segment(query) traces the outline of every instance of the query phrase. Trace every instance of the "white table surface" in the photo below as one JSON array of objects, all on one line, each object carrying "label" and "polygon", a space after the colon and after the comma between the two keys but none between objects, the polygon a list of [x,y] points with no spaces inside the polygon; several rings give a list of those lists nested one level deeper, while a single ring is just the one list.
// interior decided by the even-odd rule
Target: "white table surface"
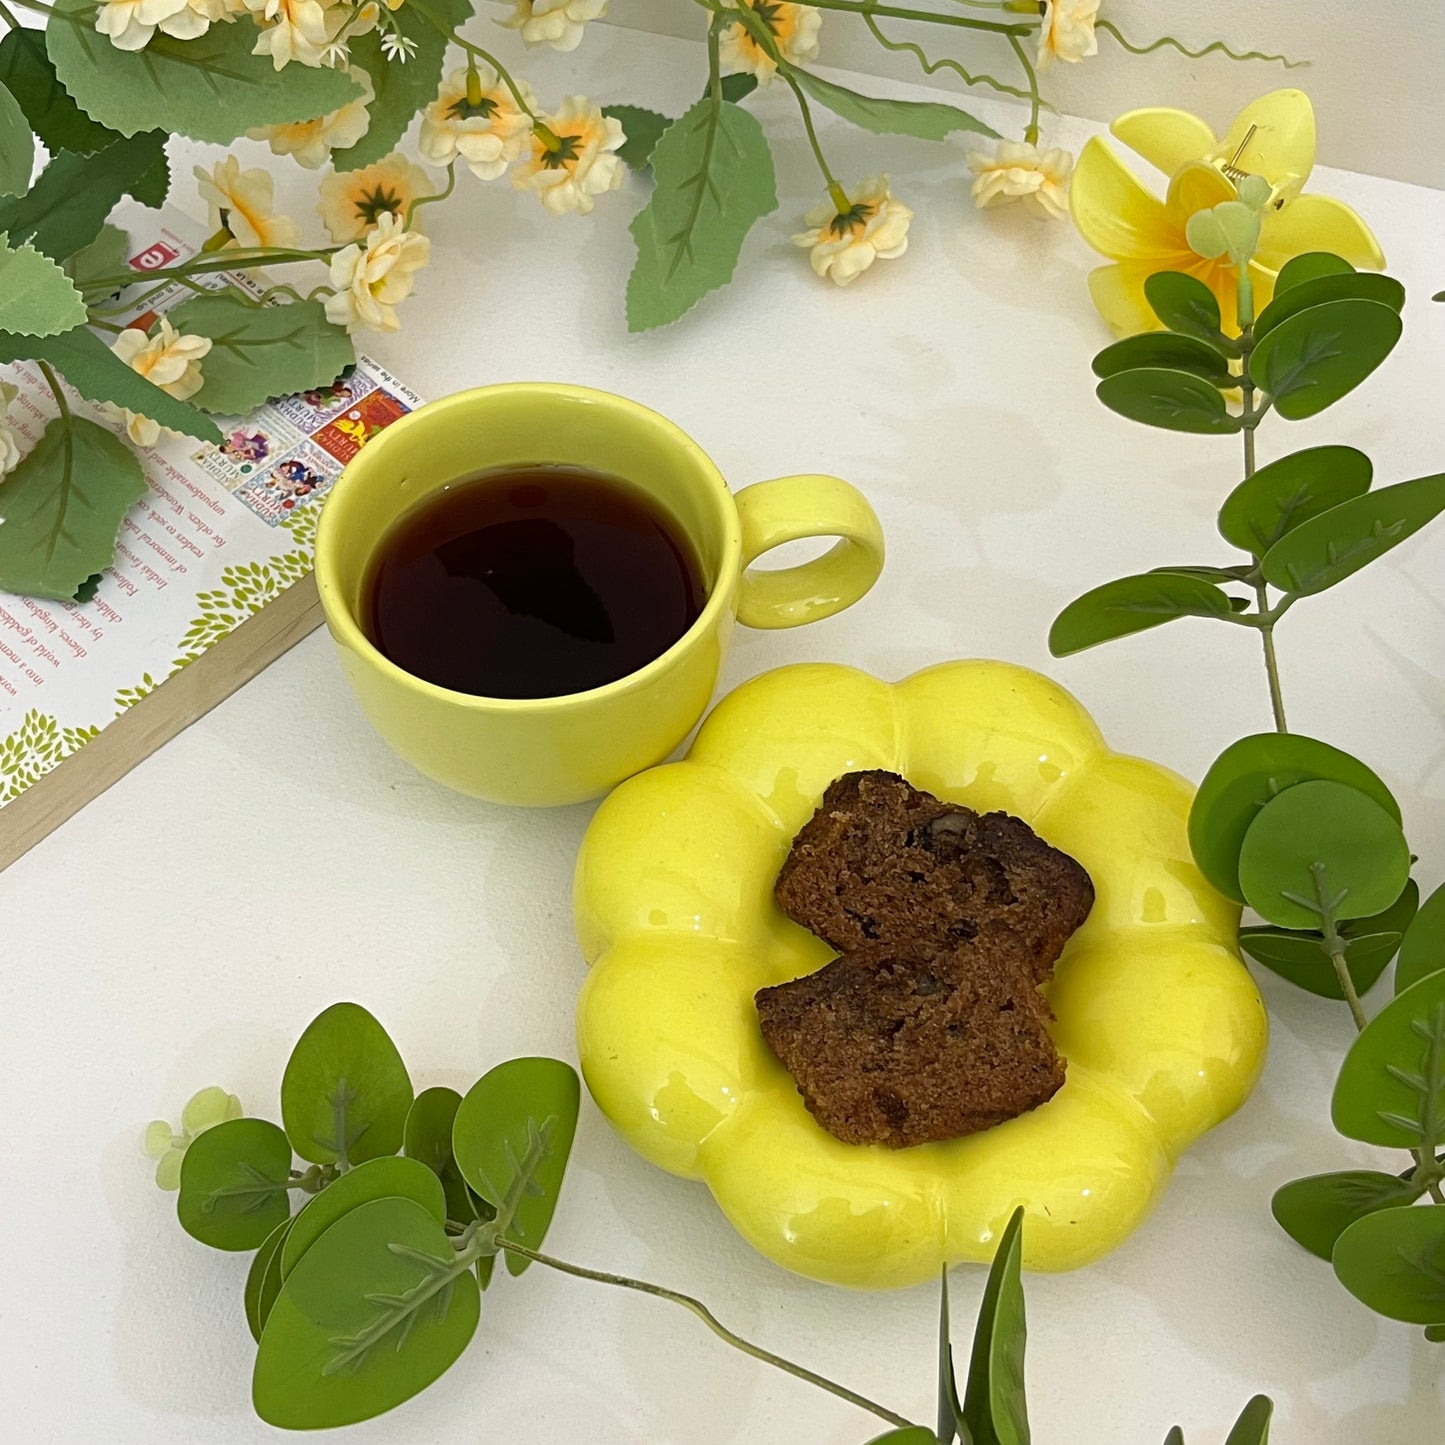
[{"label": "white table surface", "polygon": [[[383,1019],[422,1085],[466,1085],[500,1058],[535,1051],[573,1057],[572,1007],[583,969],[569,929],[570,867],[591,808],[507,812],[443,792],[386,751],[352,704],[324,634],[313,636],[0,876],[0,1043],[8,1117],[0,1272],[1,1435],[19,1445],[236,1445],[276,1438],[251,1415],[242,1258],[211,1252],[182,1234],[138,1147],[140,1129],[213,1081],[273,1117],[281,1068],[298,1030],[328,1002],[353,997]],[[1090,584],[1156,564],[1221,557],[1212,516],[1238,471],[1238,443],[1153,432],[1110,415],[1093,399],[1088,360],[1107,338],[1082,285],[1093,257],[1067,227],[971,208],[961,139],[939,147],[824,127],[838,170],[851,179],[886,165],[918,215],[905,261],[879,265],[847,293],[817,282],[787,239],[817,188],[786,94],[778,87],[750,103],[772,124],[782,206],[753,233],[742,279],[666,333],[628,337],[621,313],[638,179],[587,219],[551,219],[531,198],[459,177],[460,197],[428,213],[437,257],[379,356],[426,396],[501,379],[552,378],[617,389],[670,415],[706,446],[735,486],[790,471],[835,470],[866,489],[886,527],[891,559],[876,592],[848,614],[799,632],[739,634],[722,686],[796,659],[845,660],[892,679],[952,656],[990,655],[1044,668],[1083,698],[1114,743],[1197,777],[1228,740],[1269,724],[1263,672],[1250,634],[1187,621],[1059,663],[1047,658],[1045,631],[1059,607]],[[1131,1241],[1087,1271],[1028,1279],[1032,1413],[1040,1445],[1154,1445],[1177,1420],[1193,1445],[1215,1445],[1253,1391],[1276,1397],[1278,1445],[1394,1445],[1440,1437],[1445,1351],[1359,1307],[1270,1220],[1270,1192],[1285,1179],[1375,1156],[1332,1135],[1327,1094],[1352,1029],[1345,1011],[1263,976],[1274,1031],[1265,1080],[1244,1110],[1187,1154],[1162,1204]],[[489,1291],[479,1338],[444,1381],[396,1413],[349,1432],[355,1442],[577,1441],[611,1445],[858,1445],[882,1425],[730,1351],[671,1306],[536,1271]],[[865,1296],[795,1279],[750,1252],[699,1187],[636,1159],[588,1102],[551,1244],[559,1255],[696,1292],[736,1329],[923,1419],[931,1418],[936,1290]],[[1291,721],[1371,760],[1398,793],[1426,887],[1445,872],[1445,531],[1438,530],[1289,617],[1279,637]],[[1364,446],[1385,481],[1425,474],[1445,455],[1445,308],[1427,300],[1441,286],[1445,193],[1320,169],[1311,184],[1361,207],[1410,292],[1405,338],[1383,373],[1319,420],[1263,428],[1263,457],[1327,439]],[[529,56],[524,68],[545,98],[581,88],[680,111],[701,84],[697,46],[600,29],[575,56]],[[953,1286],[964,1346],[983,1275],[962,1269]],[[282,195],[300,211],[309,178],[289,170]],[[1241,70],[1241,103],[1272,78]],[[1091,127],[1059,123],[1075,146]]]}]

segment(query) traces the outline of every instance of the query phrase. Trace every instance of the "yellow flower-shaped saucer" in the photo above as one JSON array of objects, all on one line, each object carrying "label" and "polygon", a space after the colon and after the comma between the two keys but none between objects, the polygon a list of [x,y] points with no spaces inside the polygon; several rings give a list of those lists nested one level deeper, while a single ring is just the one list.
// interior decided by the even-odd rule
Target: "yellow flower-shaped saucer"
[{"label": "yellow flower-shaped saucer", "polygon": [[[1261,1069],[1268,1031],[1262,1002],[1233,945],[1240,909],[1214,891],[1193,865],[1185,833],[1192,789],[1163,767],[1111,752],[1083,707],[1045,677],[1005,663],[972,661],[939,665],[893,686],[841,665],[800,665],[765,674],[733,692],[709,716],[685,761],[655,768],[624,783],[601,806],[580,849],[575,888],[576,929],[590,969],[578,1007],[582,1072],[600,1108],[641,1155],[675,1174],[705,1181],[734,1227],[764,1255],[804,1275],[859,1287],[897,1288],[933,1278],[944,1263],[988,1260],[1015,1206],[1025,1207],[1024,1265],[1058,1271],[1089,1263],[1120,1243],[1142,1221],[1183,1149],[1243,1103]],[[1098,895],[1091,915],[1066,948],[1047,991],[1057,1018],[1053,1036],[1069,1064],[1065,1086],[1044,1106],[979,1135],[899,1151],[843,1144],[817,1125],[759,1033],[754,992],[823,966],[832,951],[778,910],[771,889],[793,839],[836,776],[871,767],[889,769],[948,801],[1014,813],[1087,867]]]}]

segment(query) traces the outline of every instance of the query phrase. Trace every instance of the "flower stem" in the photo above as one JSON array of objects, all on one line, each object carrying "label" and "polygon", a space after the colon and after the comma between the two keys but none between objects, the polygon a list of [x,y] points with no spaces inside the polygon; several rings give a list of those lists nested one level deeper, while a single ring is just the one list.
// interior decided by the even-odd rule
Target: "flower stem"
[{"label": "flower stem", "polygon": [[455,184],[455,160],[447,165],[447,179],[444,189],[439,192],[415,197],[408,207],[404,222],[404,229],[411,230],[414,215],[423,205],[442,200],[452,195]]},{"label": "flower stem", "polygon": [[788,67],[780,66],[778,71],[792,90],[798,103],[806,135],[832,201],[839,214],[844,214],[851,208],[851,202],[829,167],[818,139],[807,98]]},{"label": "flower stem", "polygon": [[976,30],[1005,35],[1021,36],[1030,34],[1037,27],[1026,24],[976,19],[972,17],[873,3],[873,0],[796,0],[805,7],[914,21]]},{"label": "flower stem", "polygon": [[745,1354],[815,1386],[899,1428],[911,1428],[913,1422],[889,1409],[815,1372],[751,1343],[724,1326],[702,1302],[685,1294],[652,1283],[565,1262],[503,1237],[496,1242],[503,1251],[515,1254],[568,1275],[634,1291],[677,1304],[693,1313],[717,1336]]},{"label": "flower stem", "polygon": [[345,248],[340,244],[311,250],[284,248],[238,248],[216,253],[204,254],[176,266],[143,272],[129,271],[119,275],[102,277],[87,281],[87,288],[93,290],[128,287],[140,281],[167,280],[183,281],[190,276],[278,264],[287,264],[306,261],[328,261],[332,255]]},{"label": "flower stem", "polygon": [[951,70],[970,86],[983,85],[1022,100],[1030,99],[1029,93],[1018,87],[999,80],[985,73],[971,73],[955,59],[946,56],[932,61],[919,45],[911,41],[896,40],[884,33],[872,14],[864,14],[865,23],[879,44],[889,51],[913,54],[924,73],[931,76],[941,69]]},{"label": "flower stem", "polygon": [[1174,37],[1167,35],[1143,45],[1132,44],[1112,21],[1100,19],[1096,21],[1096,28],[1109,34],[1124,50],[1136,55],[1144,55],[1162,48],[1171,48],[1190,58],[1199,59],[1213,53],[1221,53],[1236,61],[1254,60],[1280,64],[1287,69],[1308,66],[1309,61],[1292,61],[1283,55],[1256,51],[1238,52],[1231,49],[1222,41],[1217,40],[1197,50],[1190,50]]},{"label": "flower stem", "polygon": [[1025,132],[1024,141],[1030,145],[1036,145],[1039,138],[1039,119],[1041,103],[1037,74],[1034,66],[1030,61],[1018,36],[1010,33],[1008,40],[1026,74],[1030,101],[1030,119]]}]

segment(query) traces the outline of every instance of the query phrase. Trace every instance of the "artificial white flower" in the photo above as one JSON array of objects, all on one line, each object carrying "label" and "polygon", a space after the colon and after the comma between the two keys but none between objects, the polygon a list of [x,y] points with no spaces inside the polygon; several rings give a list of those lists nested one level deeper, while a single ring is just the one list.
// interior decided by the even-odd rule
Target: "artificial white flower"
[{"label": "artificial white flower", "polygon": [[380,44],[385,57],[392,62],[403,65],[416,54],[418,47],[416,40],[396,30],[390,30],[381,37]]},{"label": "artificial white flower", "polygon": [[108,36],[115,47],[128,51],[140,50],[147,44],[157,29],[163,29],[189,9],[187,0],[106,0],[96,13],[94,24],[97,31]]},{"label": "artificial white flower", "polygon": [[849,210],[842,213],[831,199],[808,213],[805,219],[810,229],[792,236],[795,245],[810,248],[810,262],[815,273],[845,287],[878,259],[891,259],[903,255],[907,248],[907,234],[913,213],[909,207],[891,197],[887,175],[866,178],[849,197]]},{"label": "artificial white flower", "polygon": [[210,207],[210,227],[228,229],[234,239],[233,244],[244,248],[265,247],[294,247],[300,238],[299,227],[293,219],[274,213],[274,176],[260,168],[241,171],[239,159],[229,154],[210,170],[197,166],[194,170],[200,196]]},{"label": "artificial white flower", "polygon": [[[421,156],[433,165],[445,166],[460,156],[475,175],[484,180],[495,179],[525,154],[532,123],[529,113],[519,108],[509,88],[489,69],[480,66],[474,73],[464,68],[454,71],[441,82],[437,96],[424,110],[418,145]],[[529,106],[535,107],[535,100],[526,81],[518,84]],[[468,73],[477,78],[468,96]]]},{"label": "artificial white flower", "polygon": [[20,453],[14,430],[5,423],[5,413],[10,403],[18,393],[18,387],[0,380],[0,477],[13,470],[20,460]]},{"label": "artificial white flower", "polygon": [[966,159],[975,176],[971,192],[977,207],[986,208],[1017,200],[1038,214],[1055,219],[1065,219],[1068,213],[1068,183],[1073,164],[1072,153],[1060,148],[1041,150],[1032,144],[1002,140],[993,154],[979,150],[970,151]]},{"label": "artificial white flower", "polygon": [[[819,49],[820,12],[814,8],[784,0],[740,0],[742,4],[764,23],[784,61],[799,64],[816,59]],[[777,67],[774,59],[756,40],[744,24],[736,23],[723,32],[720,43],[720,58],[723,70],[752,72],[763,85],[772,79]]]},{"label": "artificial white flower", "polygon": [[617,119],[603,115],[599,106],[582,96],[568,97],[554,114],[540,119],[560,144],[550,151],[534,128],[529,137],[529,155],[511,171],[515,188],[534,191],[549,212],[560,215],[572,211],[587,215],[592,209],[597,195],[622,186],[626,165],[615,153],[625,142],[626,137]]},{"label": "artificial white flower", "polygon": [[332,150],[349,148],[361,139],[369,125],[369,105],[376,96],[370,77],[364,70],[353,66],[347,73],[363,85],[362,93],[335,111],[307,121],[254,128],[247,132],[249,138],[266,141],[275,155],[291,155],[302,167],[319,170],[327,164]]},{"label": "artificial white flower", "polygon": [[186,1150],[198,1135],[221,1123],[241,1118],[243,1111],[240,1099],[217,1086],[211,1086],[196,1093],[183,1108],[181,1131],[176,1131],[164,1120],[151,1121],[143,1134],[143,1148],[148,1157],[157,1161],[156,1184],[164,1190],[179,1189],[182,1162]]},{"label": "artificial white flower", "polygon": [[347,18],[345,6],[324,4],[319,0],[246,0],[246,6],[263,23],[252,53],[271,56],[274,69],[278,71],[292,60],[311,67],[319,67]]},{"label": "artificial white flower", "polygon": [[[169,321],[162,316],[157,334],[149,337],[139,328],[130,328],[120,333],[111,346],[112,351],[133,370],[176,399],[185,400],[196,394],[204,384],[200,361],[212,348],[211,338],[177,333]],[[104,409],[111,418],[124,421],[130,439],[141,447],[153,447],[164,429],[151,419],[128,409],[107,404]]]},{"label": "artificial white flower", "polygon": [[326,318],[352,332],[362,328],[391,333],[400,328],[395,306],[412,293],[415,272],[428,263],[431,245],[427,237],[405,230],[402,218],[384,211],[362,242],[350,244],[331,258],[330,281],[336,292],[325,301]]},{"label": "artificial white flower", "polygon": [[321,182],[318,212],[334,242],[357,241],[386,214],[393,214],[403,223],[414,200],[434,193],[430,176],[418,166],[396,151],[369,166],[355,171],[329,173]]},{"label": "artificial white flower", "polygon": [[1040,31],[1037,62],[1040,71],[1047,69],[1056,59],[1072,63],[1097,54],[1095,27],[1100,0],[1046,0]]},{"label": "artificial white flower", "polygon": [[524,42],[530,45],[547,44],[560,51],[569,52],[576,49],[582,39],[586,22],[605,16],[608,0],[511,0],[515,7],[513,15],[498,20],[501,25],[518,30]]}]

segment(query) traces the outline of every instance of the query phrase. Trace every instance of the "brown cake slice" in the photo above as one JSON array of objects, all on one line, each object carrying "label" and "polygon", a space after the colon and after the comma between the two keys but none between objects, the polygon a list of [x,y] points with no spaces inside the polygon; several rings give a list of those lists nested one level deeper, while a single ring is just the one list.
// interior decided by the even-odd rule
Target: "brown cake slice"
[{"label": "brown cake slice", "polygon": [[798,834],[776,884],[776,896],[785,913],[846,955],[876,945],[917,956],[973,939],[990,925],[1004,925],[1018,935],[1032,955],[1035,981],[1047,979],[1066,941],[1087,916],[1095,895],[1088,874],[1074,859],[1043,841],[1024,821],[1002,812],[984,814],[940,800],[886,771],[847,774],[830,785],[817,812]]},{"label": "brown cake slice", "polygon": [[979,937],[922,961],[876,945],[841,957],[817,972],[759,992],[756,999],[763,1036],[794,1079],[806,1105],[822,1127],[844,1142],[901,1148],[970,1134],[992,1127],[1044,1103],[1064,1084],[1065,1066],[1048,1032],[1049,1008],[1032,982],[1032,959],[1016,936],[1005,930],[987,930]]}]

